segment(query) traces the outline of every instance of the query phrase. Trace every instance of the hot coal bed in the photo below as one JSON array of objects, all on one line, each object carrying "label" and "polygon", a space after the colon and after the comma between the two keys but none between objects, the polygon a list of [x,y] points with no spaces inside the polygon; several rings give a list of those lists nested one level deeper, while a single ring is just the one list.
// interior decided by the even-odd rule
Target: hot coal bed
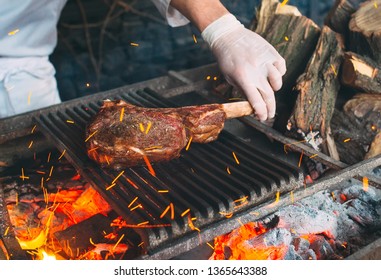
[{"label": "hot coal bed", "polygon": [[[59,259],[324,259],[379,258],[381,227],[380,156],[351,166],[347,166],[331,159],[301,143],[283,136],[277,131],[250,118],[228,121],[218,140],[208,144],[191,143],[179,158],[169,162],[152,165],[154,172],[146,166],[114,171],[100,168],[86,156],[84,130],[86,124],[97,111],[104,99],[122,99],[135,105],[149,107],[173,107],[222,101],[213,93],[213,82],[205,77],[218,76],[215,64],[179,73],[172,71],[168,76],[75,100],[43,110],[4,120],[4,140],[12,156],[7,166],[2,168],[0,179],[0,215],[3,222],[0,228],[0,259],[39,259],[53,256]],[[318,178],[311,179],[311,154],[316,163],[328,166],[328,170]]]}]

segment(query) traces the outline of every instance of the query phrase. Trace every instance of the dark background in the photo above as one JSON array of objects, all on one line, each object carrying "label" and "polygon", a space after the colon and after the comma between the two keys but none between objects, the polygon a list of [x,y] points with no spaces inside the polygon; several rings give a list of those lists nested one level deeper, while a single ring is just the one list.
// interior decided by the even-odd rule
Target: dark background
[{"label": "dark background", "polygon": [[[58,26],[59,37],[57,46],[50,58],[57,71],[56,76],[61,97],[63,101],[166,75],[169,70],[184,70],[215,62],[213,56],[198,32],[191,24],[185,26],[174,28],[167,25],[164,19],[149,0],[69,0],[62,13]],[[314,20],[317,24],[322,25],[326,14],[335,0],[289,0],[288,4],[297,6],[302,14]],[[224,4],[245,26],[249,26],[255,14],[255,10],[260,0],[224,0]]]}]

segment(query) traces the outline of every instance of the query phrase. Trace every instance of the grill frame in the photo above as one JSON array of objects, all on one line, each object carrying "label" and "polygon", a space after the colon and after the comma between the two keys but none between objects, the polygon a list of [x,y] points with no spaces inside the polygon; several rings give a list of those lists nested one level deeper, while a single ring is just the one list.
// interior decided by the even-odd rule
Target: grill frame
[{"label": "grill frame", "polygon": [[[180,211],[177,215],[187,209],[191,209],[192,217],[197,217],[196,225],[202,229],[207,226],[226,219],[223,213],[236,214],[275,197],[276,191],[282,193],[302,187],[304,176],[301,170],[286,162],[265,154],[253,146],[228,133],[224,130],[217,141],[207,144],[193,144],[189,152],[183,153],[179,159],[166,163],[156,164],[157,176],[153,178],[146,167],[127,168],[119,179],[117,185],[109,190],[104,189],[120,172],[102,169],[87,157],[84,140],[84,128],[86,124],[97,111],[102,104],[102,100],[85,104],[75,105],[62,111],[40,115],[36,120],[41,130],[63,153],[65,149],[65,156],[78,170],[85,179],[92,183],[95,189],[100,192],[117,213],[131,224],[138,224],[147,220],[151,223],[158,219],[159,211],[163,211],[167,205],[173,202],[177,211],[177,205],[181,204]],[[178,217],[173,220],[164,215],[160,224],[171,226],[147,228],[136,227],[135,230],[140,234],[149,254],[161,247],[168,247],[174,242],[184,243],[179,239],[183,237],[186,242],[193,239],[189,236],[194,234],[188,220],[188,216]],[[173,107],[176,106],[150,89],[146,88],[113,96],[113,99],[122,99],[138,106],[153,107]],[[233,157],[228,155],[228,151],[234,151],[230,147],[239,152],[241,160],[251,165],[240,164],[238,168],[232,170],[239,175],[228,175],[223,166],[227,166],[229,161],[234,166]],[[127,205],[137,196],[145,212],[132,213]],[[170,189],[167,197],[155,193],[155,186],[162,186],[166,189]],[[234,201],[247,196],[248,203],[243,207],[238,207]],[[67,119],[74,120],[74,124],[64,123]],[[134,190],[134,184],[145,190]],[[233,228],[227,228],[220,235],[227,232]],[[191,246],[198,246],[198,241]],[[194,167],[198,172],[191,171]],[[271,178],[279,177],[277,181]],[[243,155],[246,151],[250,155]],[[221,189],[216,185],[223,185]]]}]

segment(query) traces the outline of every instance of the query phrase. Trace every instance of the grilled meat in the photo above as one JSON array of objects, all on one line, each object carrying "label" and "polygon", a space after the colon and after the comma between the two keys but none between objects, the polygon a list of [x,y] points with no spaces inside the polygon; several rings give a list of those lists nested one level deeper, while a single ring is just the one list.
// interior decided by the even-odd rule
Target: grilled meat
[{"label": "grilled meat", "polygon": [[152,163],[174,159],[179,157],[182,150],[191,138],[192,142],[205,143],[216,140],[224,125],[226,114],[222,104],[210,104],[198,106],[190,106],[178,108],[145,108],[132,105],[121,100],[113,101],[105,100],[100,110],[88,125],[86,129],[86,138],[87,152],[89,157],[104,167],[109,167],[117,170],[138,165],[145,164],[147,159]]}]

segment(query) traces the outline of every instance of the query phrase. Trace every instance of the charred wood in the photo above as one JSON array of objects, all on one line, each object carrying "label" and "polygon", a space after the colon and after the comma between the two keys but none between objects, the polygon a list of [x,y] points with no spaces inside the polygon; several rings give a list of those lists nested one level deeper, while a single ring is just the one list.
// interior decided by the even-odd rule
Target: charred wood
[{"label": "charred wood", "polygon": [[344,85],[351,87],[355,89],[369,93],[374,93],[381,94],[381,67],[377,66],[374,62],[367,58],[351,52],[346,52],[344,57],[345,57],[342,67],[342,71],[341,80]]},{"label": "charred wood", "polygon": [[335,150],[335,147],[328,147],[329,143],[327,140],[329,138],[330,124],[332,116],[334,111],[337,95],[340,88],[340,82],[338,76],[339,69],[343,60],[344,48],[343,37],[326,26],[324,26],[318,43],[314,53],[308,63],[305,73],[298,78],[296,88],[298,95],[293,111],[289,119],[288,128],[290,135],[295,137],[299,134],[304,135],[312,134],[321,137],[322,142],[319,148],[326,154],[333,155],[329,154],[329,150]]}]

